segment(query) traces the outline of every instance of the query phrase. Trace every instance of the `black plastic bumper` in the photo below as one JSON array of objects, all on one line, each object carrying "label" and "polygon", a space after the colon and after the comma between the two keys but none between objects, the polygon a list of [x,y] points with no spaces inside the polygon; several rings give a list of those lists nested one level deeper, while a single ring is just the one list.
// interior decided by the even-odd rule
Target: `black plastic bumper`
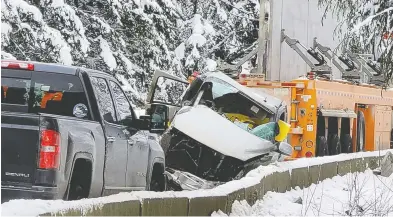
[{"label": "black plastic bumper", "polygon": [[56,187],[31,186],[29,187],[22,186],[6,185],[2,184],[1,189],[1,203],[7,202],[7,201],[15,199],[59,199],[58,194],[58,188]]}]

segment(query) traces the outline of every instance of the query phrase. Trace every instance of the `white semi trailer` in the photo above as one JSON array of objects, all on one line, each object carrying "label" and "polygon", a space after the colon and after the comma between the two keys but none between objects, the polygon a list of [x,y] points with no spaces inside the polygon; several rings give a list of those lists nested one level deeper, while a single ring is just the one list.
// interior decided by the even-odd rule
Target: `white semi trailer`
[{"label": "white semi trailer", "polygon": [[[309,72],[310,68],[304,60],[287,44],[281,41],[281,30],[285,28],[285,34],[292,38],[296,39],[308,48],[312,47],[314,37],[316,37],[319,43],[334,50],[339,44],[339,37],[334,34],[336,28],[339,23],[329,12],[322,23],[322,19],[324,15],[324,8],[317,5],[319,0],[266,0],[269,16],[268,28],[266,36],[267,43],[266,75],[266,80],[279,81],[289,81],[297,78]],[[337,78],[341,77],[338,68],[332,67],[332,71],[333,77]],[[308,58],[315,62],[313,58],[307,54]]]},{"label": "white semi trailer", "polygon": [[[377,66],[372,61],[372,55],[358,54],[354,54],[347,50],[343,51],[340,49],[340,41],[343,37],[337,29],[339,28],[339,21],[328,10],[325,15],[325,7],[319,5],[317,0],[261,0],[261,5],[260,14],[265,14],[265,16],[260,16],[260,22],[258,46],[244,56],[234,65],[222,62],[218,64],[218,69],[228,73],[235,78],[244,63],[257,54],[258,57],[263,56],[265,58],[258,58],[258,68],[250,70],[253,73],[261,73],[265,74],[265,79],[272,81],[290,81],[304,75],[308,72],[313,71],[330,79],[342,79],[359,83],[366,83],[379,85],[383,84],[384,80],[383,76]],[[344,25],[340,28],[345,28]]]}]

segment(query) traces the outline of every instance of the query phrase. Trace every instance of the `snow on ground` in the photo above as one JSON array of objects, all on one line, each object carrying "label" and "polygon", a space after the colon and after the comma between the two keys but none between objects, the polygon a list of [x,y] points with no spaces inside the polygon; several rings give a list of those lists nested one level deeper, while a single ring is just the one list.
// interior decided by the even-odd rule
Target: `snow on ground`
[{"label": "snow on ground", "polygon": [[375,156],[384,155],[388,151],[393,152],[393,149],[388,150],[369,152],[361,152],[349,154],[342,154],[334,156],[298,159],[294,161],[280,162],[274,163],[267,166],[261,166],[249,172],[246,176],[239,180],[235,180],[216,187],[212,189],[204,189],[193,191],[187,191],[175,192],[171,191],[163,192],[158,192],[138,191],[126,193],[122,193],[105,197],[89,199],[85,199],[78,201],[72,201],[52,200],[48,201],[40,200],[14,200],[1,204],[1,214],[7,216],[14,216],[29,215],[36,216],[43,213],[61,211],[70,208],[79,208],[84,211],[87,211],[93,205],[99,206],[106,203],[120,202],[124,201],[154,197],[157,198],[165,198],[184,197],[191,198],[209,196],[224,196],[239,189],[249,187],[258,184],[262,178],[275,172],[290,171],[296,168],[304,167],[326,163],[342,161],[357,158]]},{"label": "snow on ground", "polygon": [[[371,170],[367,170],[363,173],[354,173],[343,176],[336,176],[331,179],[327,179],[317,185],[313,184],[309,187],[304,189],[297,188],[284,193],[268,192],[262,199],[257,201],[252,207],[245,200],[234,202],[230,216],[306,216],[331,216],[336,215],[343,216],[349,213],[353,216],[361,216],[365,215],[380,216],[393,216],[393,174],[389,177],[375,176]],[[211,216],[228,216],[220,211],[214,212]]]}]

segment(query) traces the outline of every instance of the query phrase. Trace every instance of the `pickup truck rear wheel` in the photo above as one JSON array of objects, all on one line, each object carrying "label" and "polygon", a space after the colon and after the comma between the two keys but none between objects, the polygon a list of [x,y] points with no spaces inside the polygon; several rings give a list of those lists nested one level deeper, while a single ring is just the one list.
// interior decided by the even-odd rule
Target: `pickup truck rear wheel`
[{"label": "pickup truck rear wheel", "polygon": [[164,172],[164,169],[162,165],[160,164],[155,164],[153,168],[152,177],[151,176],[150,187],[150,191],[164,191],[166,190],[167,178]]},{"label": "pickup truck rear wheel", "polygon": [[71,180],[68,186],[66,199],[69,200],[76,200],[84,198],[88,198],[90,190],[91,180],[92,167],[91,162],[85,159],[77,159],[75,162],[72,173]]}]

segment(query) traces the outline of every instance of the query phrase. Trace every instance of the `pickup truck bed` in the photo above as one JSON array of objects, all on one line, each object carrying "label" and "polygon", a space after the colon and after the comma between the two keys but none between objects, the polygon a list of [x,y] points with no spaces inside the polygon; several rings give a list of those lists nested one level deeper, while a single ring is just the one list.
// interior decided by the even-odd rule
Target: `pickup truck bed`
[{"label": "pickup truck bed", "polygon": [[[95,142],[101,141],[103,144],[105,140],[99,123],[90,121],[85,121],[48,114],[21,114],[10,112],[3,112],[2,117],[2,131],[3,135],[1,139],[2,145],[2,202],[12,199],[24,198],[37,199],[63,199],[67,189],[73,166],[73,159],[69,158],[76,153],[92,153],[93,149],[98,154],[94,157],[104,156],[105,151],[104,146],[94,146]],[[42,153],[39,148],[42,148],[43,132],[60,132],[59,142],[63,144],[70,144],[67,146],[61,146],[58,151],[60,156],[58,161],[59,169],[54,169],[48,168],[52,164],[57,164],[51,152]],[[102,190],[103,178],[103,164],[97,164],[91,174],[94,181],[94,185],[90,187],[92,195],[99,196]],[[94,139],[88,135],[95,135]],[[46,154],[46,159],[41,158]],[[69,163],[65,163],[68,159]]]}]

